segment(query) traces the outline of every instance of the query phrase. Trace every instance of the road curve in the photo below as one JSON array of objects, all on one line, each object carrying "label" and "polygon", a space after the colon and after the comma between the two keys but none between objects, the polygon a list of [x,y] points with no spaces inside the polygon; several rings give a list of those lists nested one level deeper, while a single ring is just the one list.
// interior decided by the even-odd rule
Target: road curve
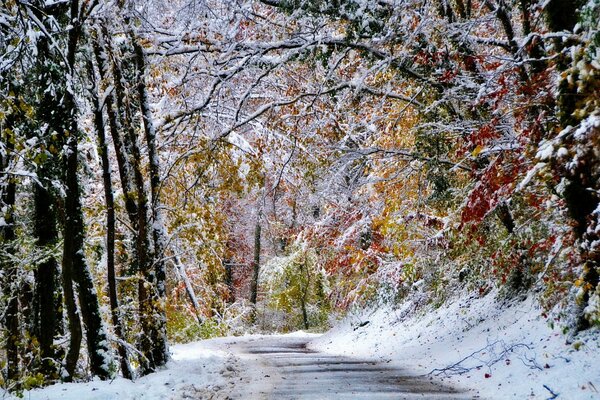
[{"label": "road curve", "polygon": [[463,391],[440,383],[426,377],[417,376],[407,371],[373,360],[336,356],[311,350],[306,347],[311,338],[303,337],[272,335],[236,340],[223,344],[235,357],[235,362],[224,369],[223,373],[229,380],[230,390],[226,398],[234,400],[241,399],[274,400],[309,399],[313,400],[326,399],[445,399],[473,399],[478,397],[472,393]]}]

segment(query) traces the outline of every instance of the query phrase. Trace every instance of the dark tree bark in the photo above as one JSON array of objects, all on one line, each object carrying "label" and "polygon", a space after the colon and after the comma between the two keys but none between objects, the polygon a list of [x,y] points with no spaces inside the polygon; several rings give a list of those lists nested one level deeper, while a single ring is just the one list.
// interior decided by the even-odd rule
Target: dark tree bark
[{"label": "dark tree bark", "polygon": [[497,207],[497,214],[499,219],[509,234],[513,233],[515,226],[513,215],[507,202],[501,202]]},{"label": "dark tree bark", "polygon": [[[96,128],[98,140],[98,151],[100,155],[106,207],[107,211],[106,220],[106,246],[107,268],[107,279],[112,321],[116,337],[122,342],[117,345],[120,358],[121,369],[123,376],[127,379],[133,379],[133,374],[129,362],[126,348],[124,344],[125,340],[121,320],[119,313],[119,305],[117,293],[115,267],[115,212],[114,199],[108,152],[103,114],[98,96],[98,86],[96,82],[94,90],[92,90],[91,95],[94,112],[94,121]],[[90,82],[95,82],[93,65],[89,64]]]},{"label": "dark tree bark", "polygon": [[[23,308],[24,319],[28,321],[28,328],[39,344],[41,365],[32,365],[33,369],[38,370],[50,379],[57,378],[58,366],[55,361],[62,356],[54,345],[54,337],[62,331],[61,321],[62,298],[60,290],[59,264],[52,252],[59,242],[57,208],[57,198],[53,193],[50,181],[60,179],[61,169],[54,152],[50,156],[35,170],[39,182],[33,184],[33,235],[36,247],[43,253],[47,254],[34,271],[34,285],[27,285],[21,289],[22,302],[27,305]],[[37,89],[31,99],[40,99],[35,104],[37,120],[47,122],[47,129],[40,129],[28,121],[24,124],[30,137],[35,137],[48,149],[60,149],[64,143],[62,135],[53,136],[51,130],[61,131],[60,99],[45,90],[48,82],[55,82],[64,79],[55,67],[53,49],[51,49],[48,37],[42,36],[37,43],[38,58],[35,62],[32,75]],[[41,13],[37,16],[43,20]],[[76,340],[76,335],[72,338]]]},{"label": "dark tree bark", "polygon": [[[120,112],[123,129],[123,151],[131,167],[131,175],[136,198],[137,213],[134,217],[130,212],[131,223],[134,228],[135,252],[133,270],[140,273],[138,286],[139,316],[142,332],[140,339],[140,348],[144,357],[141,361],[143,375],[155,371],[157,367],[164,365],[168,359],[168,353],[166,337],[166,319],[162,306],[166,292],[164,284],[165,278],[164,264],[155,260],[155,254],[161,254],[159,235],[154,227],[159,225],[150,223],[149,200],[142,167],[142,157],[133,121],[134,109],[132,100],[128,97],[121,65],[113,53],[111,58],[117,108]],[[143,60],[140,62],[136,53],[136,63],[137,81],[133,83],[137,92],[147,141],[149,137],[149,150],[152,154],[150,170],[154,172],[155,180],[151,179],[151,189],[158,201],[158,165],[156,159],[154,136],[143,75]],[[152,211],[152,216],[157,219],[155,207]],[[109,53],[112,48],[108,45]]]},{"label": "dark tree bark", "polygon": [[[4,322],[7,330],[6,349],[6,377],[8,381],[14,382],[18,380],[19,374],[19,350],[20,346],[19,321],[18,280],[16,266],[13,261],[15,233],[14,222],[14,209],[16,197],[16,179],[9,174],[10,154],[14,148],[14,142],[9,129],[5,129],[2,139],[6,152],[5,157],[0,151],[0,165],[3,179],[0,183],[0,207],[5,207],[4,223],[0,228],[0,235],[2,248],[0,248],[0,270],[4,271],[4,281],[0,283],[0,289],[8,296]],[[7,125],[11,124],[10,118]]]},{"label": "dark tree bark", "polygon": [[235,302],[235,290],[233,278],[233,272],[232,263],[230,259],[224,259],[222,263],[223,267],[225,271],[225,283],[227,287],[229,292],[227,300],[230,304]]},{"label": "dark tree bark", "polygon": [[169,358],[166,328],[166,311],[163,306],[166,302],[166,268],[164,258],[164,229],[161,216],[160,185],[160,167],[156,143],[157,139],[151,113],[145,80],[146,74],[146,58],[143,50],[132,30],[130,36],[134,48],[137,70],[137,88],[144,128],[146,143],[148,150],[150,177],[152,224],[151,229],[153,248],[151,262],[144,273],[145,279],[154,287],[151,293],[152,323],[149,333],[152,340],[152,359],[156,367],[165,365]]},{"label": "dark tree bark", "polygon": [[64,301],[67,315],[70,338],[69,347],[65,361],[65,367],[70,381],[74,376],[77,362],[81,346],[82,336],[82,330],[80,317],[77,308],[73,286],[74,277],[72,263],[63,258],[62,271],[62,281]]},{"label": "dark tree bark", "polygon": [[[98,300],[92,277],[84,255],[84,225],[78,177],[78,131],[75,100],[70,90],[64,90],[64,117],[67,125],[65,133],[67,137],[65,161],[66,176],[65,181],[66,192],[65,207],[63,267],[71,272],[78,286],[79,300],[82,316],[86,329],[86,339],[90,362],[91,372],[102,379],[110,378],[110,364],[108,343],[100,312]],[[69,31],[68,39],[67,66],[70,75],[75,71],[75,56],[81,32],[79,1],[72,0],[70,11],[70,21],[73,26]]]},{"label": "dark tree bark", "polygon": [[548,20],[548,24],[551,30],[555,32],[566,31],[571,31],[577,22],[578,20],[578,9],[585,4],[585,0],[549,0],[544,8]]},{"label": "dark tree bark", "polygon": [[[50,256],[39,265],[35,274],[35,305],[36,314],[34,318],[34,334],[38,338],[42,360],[42,372],[48,376],[53,375],[58,371],[52,360],[56,358],[56,350],[53,345],[54,337],[58,329],[58,313],[56,301],[57,292],[59,288],[57,284],[58,270],[58,263],[54,256]],[[34,189],[34,234],[36,238],[36,245],[41,248],[48,249],[58,244],[57,218],[55,211],[52,206],[53,198],[48,189],[36,185]]]},{"label": "dark tree bark", "polygon": [[[64,125],[69,118],[63,101],[66,88],[64,65],[58,66],[63,60],[61,55],[56,53],[60,50],[50,45],[50,37],[43,36],[37,41],[38,55],[35,69],[37,96],[40,100],[36,105],[37,120],[46,122],[46,129],[32,130],[32,136],[36,136],[49,149],[61,149],[65,144],[66,133],[69,129]],[[36,283],[32,290],[23,290],[25,297],[31,291],[32,306],[31,329],[34,335],[38,337],[42,357],[53,358],[57,356],[52,346],[55,333],[60,330],[58,322],[57,298],[59,290],[57,286],[58,261],[51,255],[40,264],[35,274]],[[48,252],[58,244],[58,219],[59,199],[53,192],[50,182],[54,180],[63,179],[63,170],[58,161],[56,150],[35,170],[41,185],[34,185],[34,221],[33,234],[38,248],[43,252]],[[80,319],[75,301],[72,279],[73,272],[70,264],[65,265],[63,258],[62,279],[64,307],[67,315],[70,338],[69,348],[65,361],[65,368],[70,378],[74,375],[81,345],[82,333]],[[64,21],[68,15],[68,7],[63,6],[47,12],[58,21]],[[32,8],[33,12],[45,23],[47,18],[42,8]],[[47,359],[41,367],[47,371],[52,367]],[[47,89],[50,83],[57,89],[54,93]]]},{"label": "dark tree bark", "polygon": [[252,265],[253,267],[253,273],[251,283],[250,303],[256,305],[257,300],[258,288],[258,284],[260,268],[261,239],[261,228],[260,221],[257,221],[255,226],[254,241],[254,256]]},{"label": "dark tree bark", "polygon": [[299,265],[301,277],[300,280],[300,288],[301,294],[300,299],[300,303],[303,320],[304,329],[309,329],[309,325],[307,307],[307,301],[310,288],[310,272],[307,266],[306,258],[304,258],[304,261]]},{"label": "dark tree bark", "polygon": [[68,153],[66,161],[66,195],[65,208],[63,268],[71,271],[78,286],[79,300],[84,323],[86,327],[86,335],[92,373],[102,378],[108,378],[110,374],[106,357],[109,352],[106,335],[101,318],[96,291],[93,285],[93,280],[85,259],[84,251],[84,226],[79,184],[77,175],[78,163],[77,139],[74,134],[67,143]]},{"label": "dark tree bark", "polygon": [[[63,295],[60,296],[58,283],[58,261],[51,255],[40,264],[35,274],[36,282],[33,295],[34,321],[32,329],[39,341],[41,355],[44,360],[42,368],[47,375],[56,372],[56,367],[49,361],[57,357],[56,350],[53,346],[54,335],[61,331],[59,320],[60,297],[64,300],[70,335],[70,341],[69,350],[65,361],[67,373],[72,377],[78,359],[82,335],[80,318],[77,309],[72,283],[72,272],[68,265],[66,269],[63,264],[62,279]],[[56,205],[56,199],[49,187],[34,185],[34,227],[33,231],[37,246],[44,251],[48,251],[58,244],[58,237]],[[52,165],[42,167],[37,171],[40,182],[47,182],[48,178],[55,176]],[[47,98],[41,105],[42,109],[49,112],[54,109],[51,101]]]},{"label": "dark tree bark", "polygon": [[[593,82],[581,82],[577,69],[569,69],[573,65],[584,60],[574,59],[564,50],[557,62],[557,69],[567,75],[560,81],[557,99],[558,116],[561,121],[556,132],[565,130],[569,133],[563,137],[561,145],[577,153],[576,162],[569,166],[563,159],[553,163],[554,170],[565,182],[563,194],[568,214],[573,221],[572,229],[577,242],[575,248],[578,254],[577,262],[582,270],[580,278],[583,283],[581,287],[581,296],[578,300],[578,306],[574,333],[589,328],[590,322],[585,315],[585,309],[592,294],[597,290],[600,279],[600,253],[594,246],[600,239],[599,229],[600,217],[595,211],[600,205],[600,160],[597,149],[600,145],[600,128],[589,126],[581,139],[575,138],[573,127],[581,127],[582,119],[580,107],[588,100],[593,101],[598,95]],[[582,0],[550,0],[545,9],[549,27],[554,31],[572,31],[579,18],[578,11],[586,2]],[[554,46],[559,50],[567,49],[572,43],[557,39]]]},{"label": "dark tree bark", "polygon": [[[110,40],[105,40],[109,37],[105,26],[103,24],[103,30],[96,32],[96,39],[92,43],[95,58],[99,71],[101,80],[107,79],[112,67],[115,84],[120,86],[116,89],[117,97],[112,90],[107,96],[106,101],[106,110],[108,118],[109,128],[110,134],[113,141],[121,185],[125,200],[125,206],[133,231],[137,230],[137,223],[138,209],[135,196],[136,192],[133,183],[132,172],[133,168],[129,156],[126,152],[131,146],[129,145],[128,136],[122,136],[122,125],[118,114],[115,110],[115,107],[123,112],[124,108],[124,91],[121,81],[123,79],[119,65],[114,58],[115,56],[110,44]],[[106,50],[106,57],[111,58],[112,61],[103,57],[102,49]]]},{"label": "dark tree bark", "polygon": [[[547,67],[546,61],[542,60],[546,53],[542,39],[533,36],[531,44],[529,47],[529,55],[531,59],[537,59],[531,63],[531,68],[533,73],[539,73],[544,71]],[[521,12],[522,28],[524,36],[530,35],[532,31],[531,8],[531,0],[520,0],[519,5]]]}]

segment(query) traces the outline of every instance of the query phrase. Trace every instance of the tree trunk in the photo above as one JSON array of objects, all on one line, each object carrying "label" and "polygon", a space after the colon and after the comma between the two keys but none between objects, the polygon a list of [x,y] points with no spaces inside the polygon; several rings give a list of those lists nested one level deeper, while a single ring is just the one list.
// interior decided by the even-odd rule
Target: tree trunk
[{"label": "tree trunk", "polygon": [[0,270],[5,271],[4,281],[0,287],[8,298],[5,313],[5,324],[7,329],[6,350],[6,377],[8,381],[17,382],[19,375],[19,344],[21,337],[19,333],[18,279],[16,267],[11,259],[15,251],[14,246],[15,235],[14,220],[14,209],[16,197],[16,184],[14,179],[8,172],[10,164],[10,154],[14,148],[14,142],[10,134],[11,129],[4,129],[6,137],[2,138],[6,149],[6,158],[0,152],[0,167],[4,171],[5,182],[0,182],[0,208],[6,208],[3,217],[4,223],[0,228],[0,235],[2,247],[0,257]]},{"label": "tree trunk", "polygon": [[184,284],[188,298],[194,309],[195,314],[199,324],[203,323],[200,311],[200,305],[191,282],[187,274],[185,266],[178,255],[174,255],[174,262],[176,273],[181,280]]},{"label": "tree trunk", "polygon": [[[43,252],[50,252],[50,257],[41,264],[35,274],[36,279],[35,292],[31,297],[33,302],[32,332],[39,337],[41,354],[51,354],[51,344],[56,330],[57,314],[50,309],[51,304],[56,311],[56,277],[58,269],[58,263],[51,254],[52,248],[58,243],[57,216],[59,199],[51,191],[50,181],[58,179],[64,180],[64,170],[59,164],[57,156],[52,155],[36,171],[39,180],[44,186],[34,185],[34,225],[33,234],[36,240],[36,246]],[[74,106],[73,98],[65,102],[65,96],[68,91],[66,73],[74,65],[74,51],[71,64],[65,66],[59,48],[49,43],[49,38],[43,35],[37,43],[38,52],[36,85],[38,89],[37,96],[40,100],[36,105],[37,119],[46,123],[46,128],[32,133],[43,142],[46,148],[62,149],[65,144],[65,138],[69,136],[71,127],[69,121],[73,119],[67,106],[68,101]],[[73,268],[67,257],[63,257],[62,276],[63,298],[68,321],[69,333],[69,348],[65,361],[65,368],[70,379],[74,375],[81,345],[82,335],[81,323],[75,299],[73,287]],[[56,10],[52,17],[59,19],[63,17],[64,7]],[[38,17],[45,20],[45,16],[40,9]],[[48,30],[52,31],[57,27],[47,26]],[[71,240],[64,240],[65,248]],[[49,85],[53,86],[54,90],[49,90]],[[69,36],[76,33],[71,31]],[[60,213],[65,214],[64,208]],[[65,234],[64,237],[71,238]]]},{"label": "tree trunk", "polygon": [[65,360],[65,368],[69,376],[69,380],[73,379],[79,355],[82,338],[82,331],[80,317],[77,308],[73,286],[74,277],[72,263],[68,261],[66,257],[63,257],[62,272],[62,281],[64,301],[67,315],[70,338],[69,348]]},{"label": "tree trunk", "polygon": [[152,358],[156,366],[165,365],[169,358],[166,327],[166,311],[164,307],[166,303],[166,268],[164,258],[164,236],[165,232],[161,212],[160,189],[160,167],[156,143],[156,133],[153,123],[145,81],[146,71],[146,61],[144,52],[133,32],[130,30],[130,36],[135,52],[137,71],[137,88],[143,121],[149,160],[152,220],[151,229],[153,248],[151,262],[148,266],[154,271],[146,271],[149,282],[153,282],[154,289],[151,302],[153,319],[150,334],[153,343]]},{"label": "tree trunk", "polygon": [[[65,185],[66,190],[64,232],[64,243],[63,266],[72,273],[78,286],[79,302],[86,331],[86,339],[90,362],[91,372],[102,379],[110,378],[110,361],[108,343],[100,312],[98,300],[92,277],[84,255],[84,225],[78,177],[78,131],[75,100],[70,90],[65,90],[64,99],[65,120],[68,125],[67,136],[65,168],[66,172]],[[70,20],[73,27],[69,30],[67,60],[69,75],[75,71],[75,56],[81,31],[79,3],[77,0],[71,1]],[[72,86],[73,82],[67,82],[67,86]],[[74,78],[70,76],[66,80]]]},{"label": "tree trunk", "polygon": [[[574,64],[590,62],[585,59],[574,59],[572,53],[562,51],[557,62],[557,70],[565,75],[560,81],[557,99],[560,124],[556,131],[568,130],[568,135],[563,136],[561,145],[575,153],[574,162],[566,165],[564,161],[554,162],[553,167],[558,176],[562,178],[565,184],[562,193],[567,211],[572,220],[572,230],[577,241],[576,249],[578,257],[577,261],[582,271],[580,276],[581,284],[577,301],[576,319],[573,334],[588,328],[592,325],[584,313],[592,294],[597,293],[600,278],[600,253],[594,246],[600,239],[599,229],[600,217],[596,211],[600,205],[600,161],[597,150],[600,144],[600,129],[592,125],[582,130],[582,113],[588,101],[593,101],[597,94],[593,87],[586,87],[594,84],[594,80],[587,82],[580,77],[580,72],[568,69]],[[579,18],[578,10],[586,3],[582,0],[550,0],[545,8],[549,26],[552,31],[572,31]],[[559,52],[571,46],[571,41],[556,39],[555,46]]]},{"label": "tree trunk", "polygon": [[233,272],[232,263],[230,259],[224,259],[222,263],[223,267],[225,271],[225,283],[228,289],[228,297],[227,299],[228,303],[235,303],[235,292]]},{"label": "tree trunk", "polygon": [[[138,289],[139,317],[142,333],[139,345],[143,357],[140,361],[143,375],[152,372],[166,361],[167,354],[163,347],[160,353],[154,354],[154,340],[159,340],[155,323],[156,292],[155,279],[155,274],[152,270],[153,260],[151,254],[152,248],[148,228],[148,198],[145,188],[141,162],[141,155],[132,118],[133,112],[131,103],[125,86],[126,82],[121,69],[121,65],[110,44],[110,35],[104,26],[101,36],[106,38],[106,48],[112,67],[116,109],[119,113],[118,117],[109,115],[109,121],[122,180],[123,190],[126,194],[126,205],[130,221],[133,229],[135,254],[132,258],[131,272],[139,273]],[[108,60],[102,60],[100,49],[96,48],[96,57],[100,65]],[[135,204],[135,209],[131,206],[127,206],[127,198],[131,193],[131,200],[135,194],[135,201],[130,201],[130,204]],[[119,135],[117,124],[118,120],[122,121],[123,135]],[[158,362],[154,359],[158,356]]]},{"label": "tree trunk", "polygon": [[[49,359],[56,357],[53,341],[54,335],[60,331],[57,304],[57,288],[58,262],[51,254],[46,260],[39,265],[35,276],[36,280],[34,298],[34,307],[35,312],[33,330],[39,341],[41,355],[45,360],[42,366],[46,374],[56,369],[50,364]],[[56,207],[56,199],[51,193],[49,188],[36,185],[34,189],[34,236],[36,240],[36,246],[46,252],[58,243],[58,237]],[[73,376],[78,358],[81,344],[81,324],[75,300],[72,282],[72,270],[70,265],[65,266],[63,259],[62,279],[63,295],[70,333],[70,340],[69,349],[65,362],[65,367],[69,376]],[[43,183],[45,178],[50,178],[54,174],[48,169],[53,166],[41,167],[37,175]],[[43,107],[54,108],[45,102]]]},{"label": "tree trunk", "polygon": [[513,215],[507,202],[503,200],[497,207],[497,214],[499,219],[509,234],[513,233],[515,226]]},{"label": "tree trunk", "polygon": [[67,144],[68,153],[66,163],[66,193],[65,210],[63,267],[73,273],[73,277],[78,286],[79,302],[86,331],[87,346],[90,359],[91,372],[103,379],[110,378],[110,366],[109,351],[106,334],[102,321],[96,292],[91,274],[84,255],[84,226],[79,184],[77,175],[78,163],[77,139],[75,134],[70,137]]},{"label": "tree trunk", "polygon": [[260,268],[261,239],[261,226],[258,220],[255,226],[254,241],[254,248],[253,269],[253,273],[251,283],[250,303],[256,305],[257,300],[258,288],[258,284]]},{"label": "tree trunk", "polygon": [[[110,92],[106,97],[106,109],[108,118],[109,128],[115,151],[120,180],[125,202],[125,206],[132,228],[137,231],[137,219],[138,211],[135,196],[135,189],[133,183],[132,172],[133,168],[129,156],[126,152],[131,146],[126,141],[127,136],[123,136],[121,132],[122,128],[118,114],[115,110],[115,107],[123,112],[124,104],[123,98],[124,94],[124,90],[121,82],[122,76],[119,65],[114,59],[114,55],[110,41],[104,39],[109,37],[105,27],[104,30],[96,32],[96,40],[92,40],[92,45],[101,80],[107,79],[112,64],[113,76],[115,83],[115,90]],[[113,58],[113,63],[108,58]],[[116,90],[117,96],[113,95]]]},{"label": "tree trunk", "polygon": [[[51,379],[57,377],[58,369],[53,360],[58,359],[62,356],[54,345],[54,337],[61,332],[61,302],[59,261],[54,256],[54,248],[59,244],[58,223],[58,199],[52,192],[50,181],[60,179],[61,168],[55,156],[51,156],[38,167],[36,171],[39,183],[33,185],[33,235],[37,249],[47,255],[34,271],[34,285],[28,285],[22,292],[22,301],[28,305],[24,310],[29,310],[30,330],[39,343],[41,365],[35,365],[33,369],[39,368],[44,375]],[[62,135],[52,136],[50,130],[61,132],[61,120],[62,108],[59,98],[45,89],[49,82],[60,82],[65,77],[53,67],[56,65],[54,50],[45,37],[37,42],[38,57],[35,67],[37,78],[35,82],[37,89],[36,97],[40,99],[36,106],[36,119],[46,122],[48,126],[45,130],[34,127],[28,127],[30,136],[41,140],[47,148],[60,148],[64,144]],[[71,339],[76,341],[76,333]]]},{"label": "tree trunk", "polygon": [[300,263],[300,276],[301,274],[300,282],[300,286],[301,296],[300,298],[304,329],[309,329],[309,325],[307,309],[307,300],[309,292],[310,286],[310,272],[307,266],[306,257],[301,265]]},{"label": "tree trunk", "polygon": [[36,277],[36,296],[39,302],[39,330],[36,334],[40,347],[40,353],[42,360],[42,371],[48,377],[56,377],[57,369],[53,360],[56,358],[56,352],[54,346],[54,338],[57,331],[57,313],[55,296],[58,288],[56,284],[57,283],[58,265],[56,260],[52,257],[38,266]]},{"label": "tree trunk", "polygon": [[[115,214],[114,199],[110,168],[103,115],[98,96],[98,84],[91,92],[92,103],[94,110],[94,121],[96,128],[98,139],[98,151],[100,155],[106,207],[107,211],[106,222],[106,246],[107,268],[107,279],[112,322],[115,332],[115,336],[122,342],[117,345],[120,358],[121,371],[123,376],[127,379],[133,379],[133,374],[129,362],[126,348],[124,344],[125,340],[119,312],[119,305],[117,293],[115,270]],[[90,82],[95,82],[93,65],[90,63],[89,68]]]},{"label": "tree trunk", "polygon": [[[41,356],[43,360],[42,369],[43,373],[49,376],[58,371],[51,360],[56,357],[53,341],[57,330],[57,317],[56,300],[58,268],[58,262],[53,256],[49,256],[46,260],[39,265],[35,274],[35,292],[34,296],[35,310],[33,331],[39,342]],[[47,189],[36,185],[34,189],[34,234],[37,246],[46,251],[58,242],[57,218],[52,206],[53,200],[52,196]]]}]

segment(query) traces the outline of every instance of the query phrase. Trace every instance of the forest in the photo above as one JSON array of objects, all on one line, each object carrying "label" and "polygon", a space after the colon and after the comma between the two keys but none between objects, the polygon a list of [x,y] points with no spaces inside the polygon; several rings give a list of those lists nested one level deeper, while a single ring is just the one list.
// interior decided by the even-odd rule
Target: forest
[{"label": "forest", "polygon": [[170,360],[170,345],[215,337],[268,332],[325,331],[354,309],[397,307],[410,300],[417,308],[436,309],[457,295],[483,297],[493,292],[502,304],[532,296],[540,303],[540,315],[568,338],[600,327],[600,0],[2,0],[0,18],[0,388],[16,395],[54,383],[120,377],[135,379],[162,369]]}]

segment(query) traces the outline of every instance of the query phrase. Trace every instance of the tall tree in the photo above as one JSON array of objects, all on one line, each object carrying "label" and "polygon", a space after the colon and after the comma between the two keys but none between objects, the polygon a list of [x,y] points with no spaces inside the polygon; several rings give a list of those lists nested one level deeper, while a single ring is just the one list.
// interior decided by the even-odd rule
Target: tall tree
[{"label": "tall tree", "polygon": [[[0,209],[2,210],[0,228],[0,288],[5,298],[6,306],[2,323],[6,326],[6,378],[12,384],[18,380],[19,374],[19,354],[21,339],[19,317],[19,302],[18,291],[19,281],[17,267],[15,260],[15,242],[16,237],[15,226],[16,178],[12,173],[14,160],[15,127],[13,123],[15,119],[14,114],[18,108],[18,104],[10,104],[19,100],[10,97],[3,100],[1,109],[9,108],[8,116],[0,120]],[[12,83],[0,78],[0,84],[12,87]]]},{"label": "tall tree", "polygon": [[552,30],[574,33],[575,25],[579,22],[580,26],[579,41],[557,40],[555,44],[559,49],[570,47],[571,58],[567,58],[562,53],[557,65],[563,75],[558,87],[557,109],[559,120],[556,137],[544,143],[544,147],[553,149],[550,155],[541,156],[544,161],[550,161],[552,168],[561,179],[561,183],[556,189],[564,198],[568,215],[573,221],[572,230],[577,241],[576,250],[577,257],[572,260],[580,270],[577,314],[573,326],[574,333],[589,328],[594,321],[600,320],[600,315],[593,311],[585,312],[591,300],[600,297],[600,236],[598,227],[600,226],[600,156],[597,149],[600,144],[600,131],[598,122],[600,106],[600,80],[597,73],[589,75],[587,71],[597,68],[592,66],[594,55],[600,48],[600,29],[597,24],[600,13],[600,4],[591,1],[584,7],[584,1],[550,1],[546,8],[549,25]]},{"label": "tall tree", "polygon": [[104,379],[110,377],[110,354],[106,333],[100,313],[97,295],[91,274],[85,258],[84,245],[84,236],[85,228],[84,224],[78,173],[79,160],[78,155],[78,141],[80,134],[77,119],[77,109],[74,91],[75,84],[76,56],[82,31],[82,24],[86,8],[81,6],[77,0],[71,0],[68,20],[72,26],[69,31],[66,50],[67,74],[63,93],[62,112],[65,124],[62,134],[67,137],[66,142],[65,167],[66,171],[65,184],[66,190],[64,232],[63,268],[73,272],[74,279],[78,286],[79,302],[86,331],[86,339],[92,373]]},{"label": "tall tree", "polygon": [[260,215],[259,215],[256,222],[254,232],[254,245],[252,267],[252,276],[250,294],[250,302],[255,305],[256,305],[258,294],[258,287],[260,267],[261,241],[261,232]]},{"label": "tall tree", "polygon": [[[147,334],[151,340],[151,358],[154,368],[166,364],[169,358],[166,330],[166,313],[165,309],[166,297],[165,233],[165,229],[162,214],[162,204],[160,196],[160,164],[157,146],[157,136],[150,107],[148,91],[146,86],[147,66],[146,55],[133,30],[129,33],[134,50],[137,74],[136,83],[144,129],[146,145],[148,150],[150,180],[151,208],[151,230],[152,248],[151,257],[142,271],[145,281],[151,285],[152,290],[148,297],[139,301],[148,302],[151,306],[146,311],[152,318]],[[132,23],[126,20],[127,25]]]},{"label": "tall tree", "polygon": [[116,221],[115,212],[115,204],[112,181],[111,168],[106,137],[106,132],[103,114],[103,109],[100,103],[99,96],[99,85],[95,78],[94,68],[91,61],[88,66],[90,82],[94,82],[91,92],[91,96],[94,118],[94,123],[96,128],[98,152],[100,154],[106,209],[106,254],[107,276],[108,288],[112,322],[117,339],[120,341],[117,345],[120,358],[121,372],[126,379],[133,379],[133,372],[130,365],[126,347],[125,346],[125,336],[120,314],[115,268],[115,225]]}]

